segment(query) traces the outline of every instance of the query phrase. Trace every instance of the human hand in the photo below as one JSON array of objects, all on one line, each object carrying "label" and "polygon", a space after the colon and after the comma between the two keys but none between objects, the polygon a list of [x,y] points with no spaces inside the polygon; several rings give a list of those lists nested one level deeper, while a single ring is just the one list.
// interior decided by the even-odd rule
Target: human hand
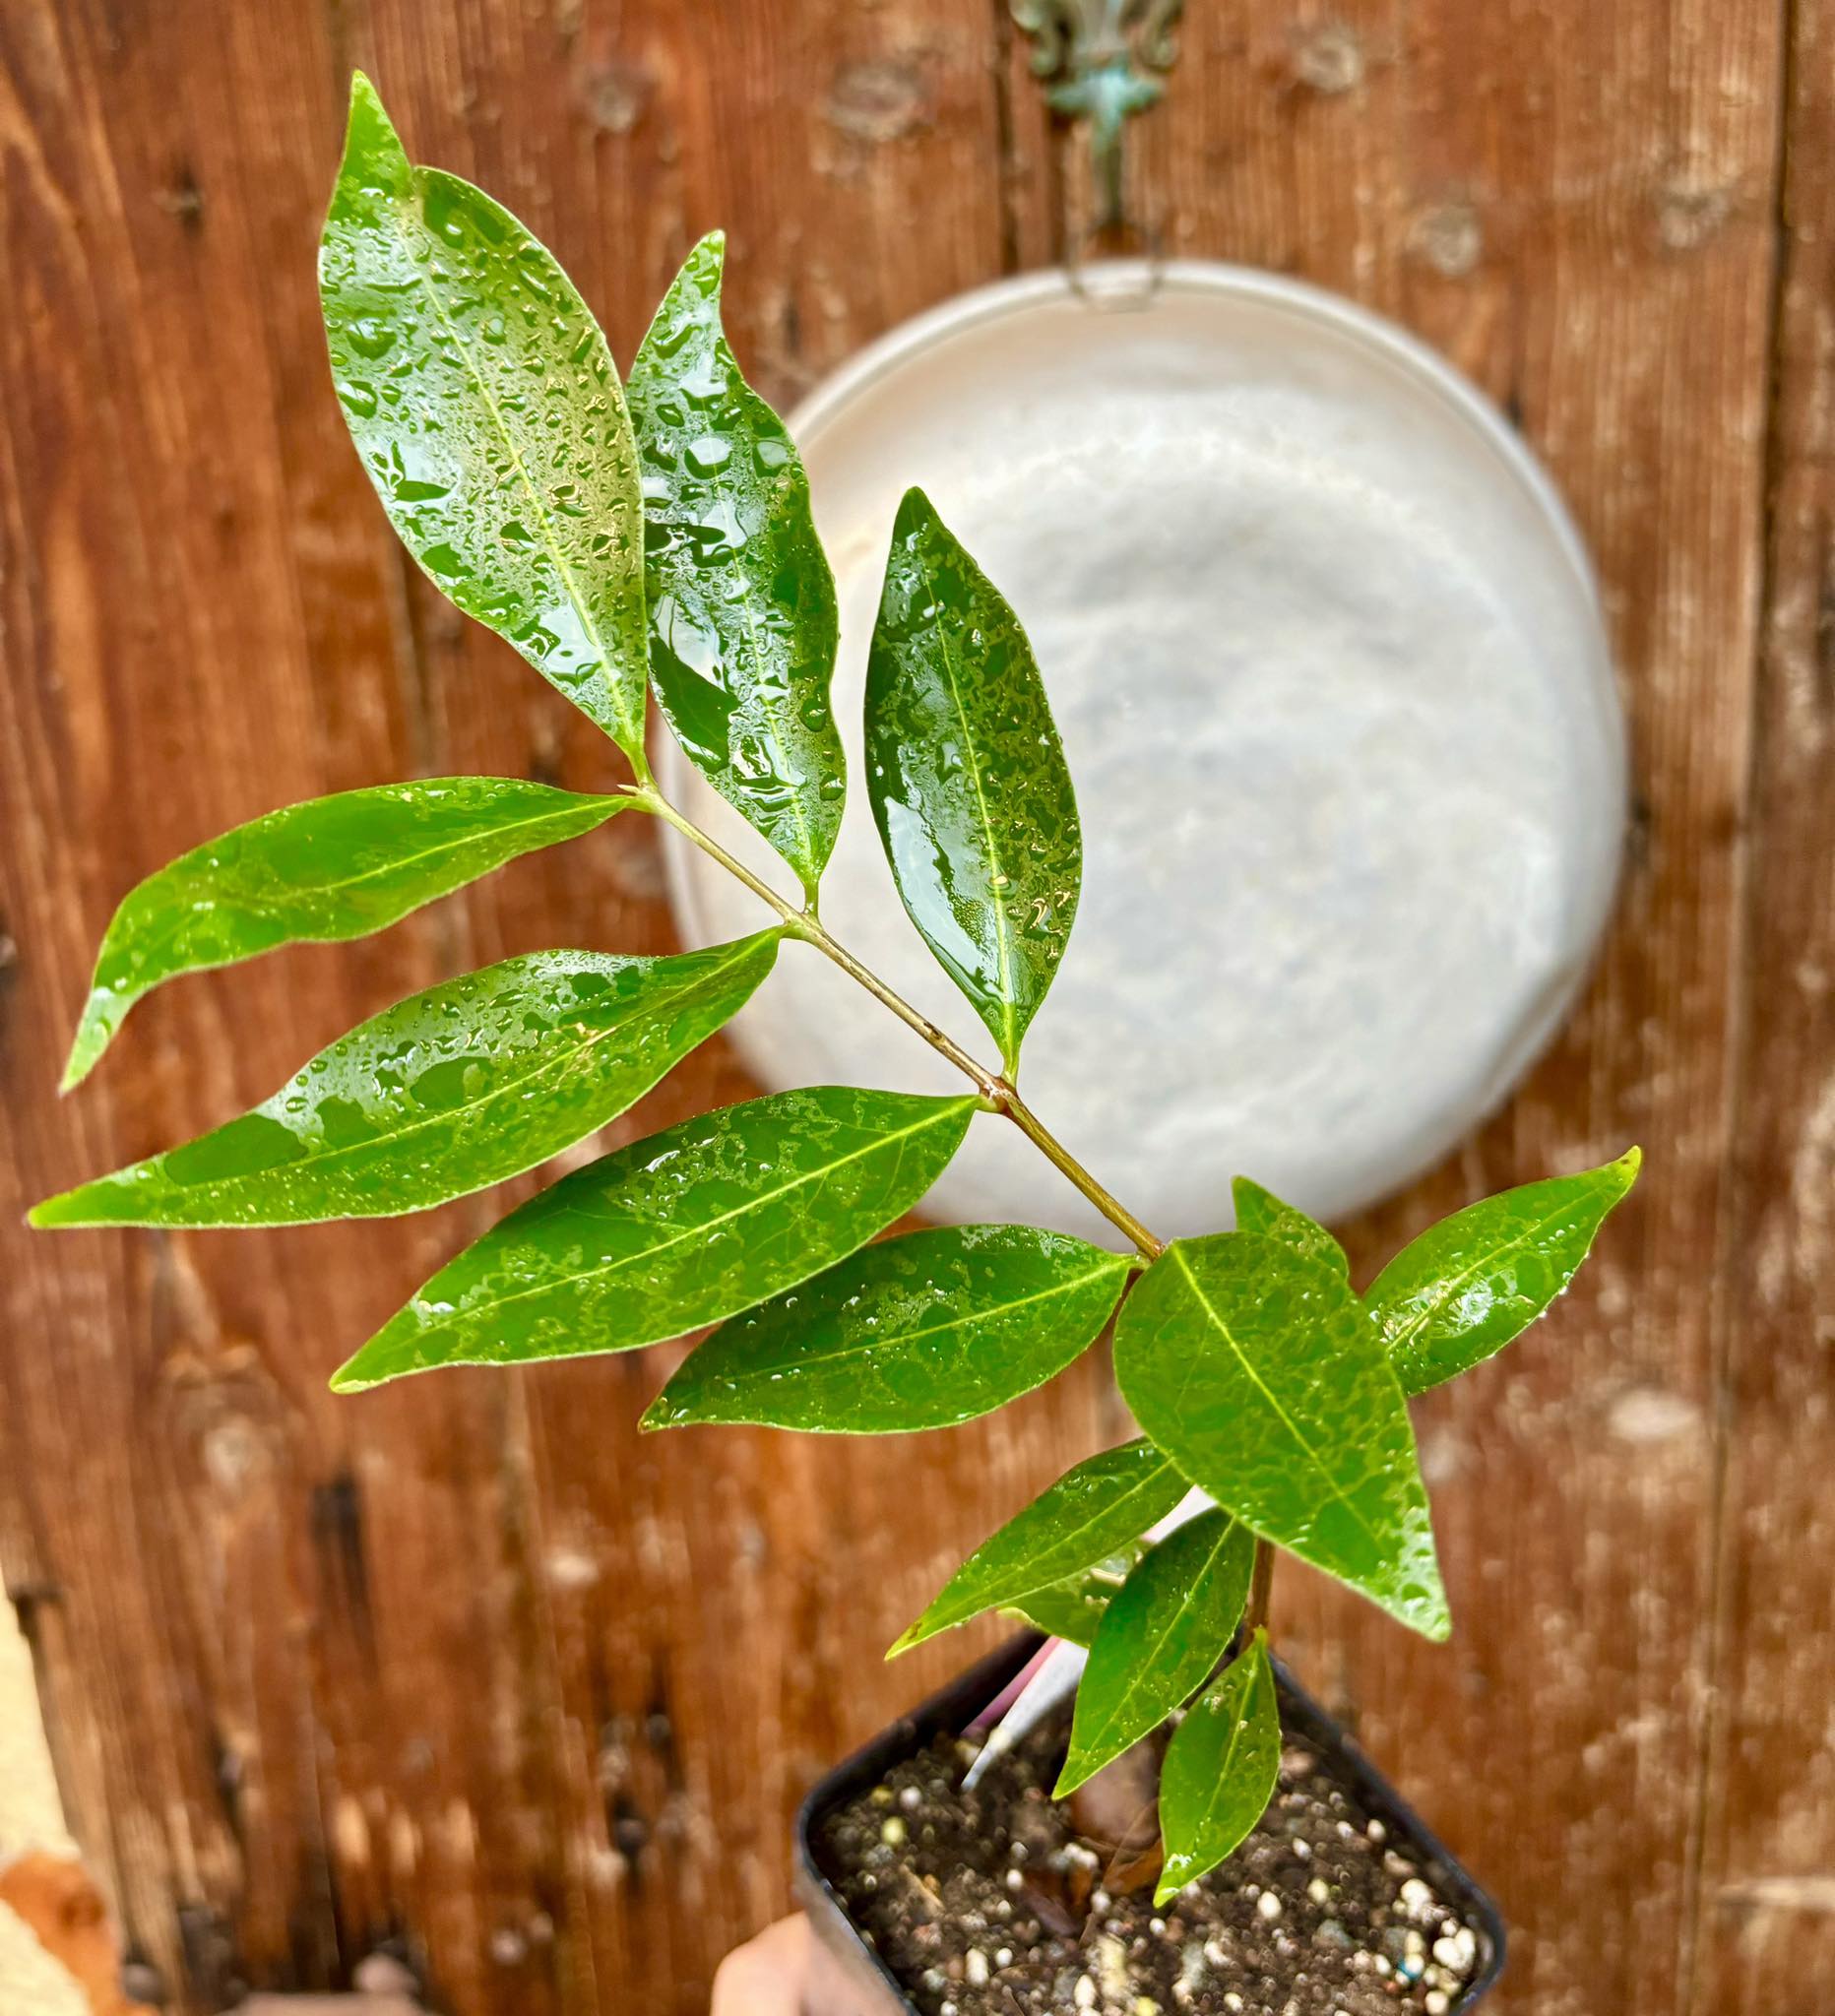
[{"label": "human hand", "polygon": [[725,1958],[715,1979],[710,2016],[867,2016],[857,1998],[851,1992],[834,1960],[813,1936],[806,1917],[799,1914],[778,1922]]}]

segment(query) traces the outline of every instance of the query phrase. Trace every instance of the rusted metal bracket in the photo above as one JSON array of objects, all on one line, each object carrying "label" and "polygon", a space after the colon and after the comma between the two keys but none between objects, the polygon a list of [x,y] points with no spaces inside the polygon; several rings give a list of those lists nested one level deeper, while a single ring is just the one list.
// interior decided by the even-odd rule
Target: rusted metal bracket
[{"label": "rusted metal bracket", "polygon": [[1031,68],[1047,85],[1046,100],[1059,116],[1088,123],[1093,179],[1097,195],[1095,225],[1100,231],[1120,227],[1126,220],[1123,143],[1127,121],[1154,104],[1165,94],[1164,76],[1176,56],[1175,31],[1185,0],[1011,0],[1011,12],[1018,27],[1036,40]]}]

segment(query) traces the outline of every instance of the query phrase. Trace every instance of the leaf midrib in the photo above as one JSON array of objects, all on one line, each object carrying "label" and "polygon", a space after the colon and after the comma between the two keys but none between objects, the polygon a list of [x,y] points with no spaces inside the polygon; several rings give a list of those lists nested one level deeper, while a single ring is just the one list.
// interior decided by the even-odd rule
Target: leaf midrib
[{"label": "leaf midrib", "polygon": [[[793,788],[790,794],[791,812],[799,837],[802,862],[791,864],[801,880],[815,873],[813,831],[809,824],[802,790]],[[749,569],[745,571],[746,593],[740,601],[748,640],[755,666],[762,657],[754,603],[757,582]],[[775,758],[787,776],[795,761],[782,738],[777,713],[766,703],[759,708]],[[723,335],[715,334],[714,345],[716,358],[730,380],[736,380],[742,394],[750,396],[756,405],[763,406],[744,379]],[[791,681],[787,667],[785,680],[786,692],[791,691]],[[768,522],[771,514],[767,501],[766,512]]]},{"label": "leaf midrib", "polygon": [[1346,1493],[1310,1442],[1268,1386],[1201,1288],[1182,1249],[1175,1243],[1170,1250],[1202,1309],[1277,1418],[1287,1428],[1339,1503],[1343,1506],[1382,1558],[1384,1552],[1382,1542],[1353,1500]]},{"label": "leaf midrib", "polygon": [[[1010,1071],[1014,1065],[1018,1043],[1010,922],[999,884],[1012,885],[1004,867],[985,794],[977,739],[965,709],[949,623],[940,617],[935,626],[947,684],[961,730],[990,867],[996,882],[991,894],[1000,975],[1003,1036],[1000,1040],[1003,1059]],[[929,599],[941,608],[927,552],[921,542],[915,556]]]},{"label": "leaf midrib", "polygon": [[[712,307],[716,325],[711,330],[695,316],[693,322],[709,344],[730,393],[735,384],[740,398],[775,420],[770,408],[746,381],[721,328],[718,290],[712,298],[698,294],[698,305]],[[792,788],[790,793],[790,815],[798,837],[802,858],[789,863],[806,885],[818,871],[815,859],[815,836],[807,814],[803,790]],[[759,701],[757,715],[782,773],[788,775],[795,761],[783,736],[780,714],[755,693]],[[755,667],[763,658],[754,606],[759,583],[749,567],[739,569],[746,591],[739,600],[748,645]],[[645,354],[649,346],[648,334],[632,368],[627,394],[651,404],[651,381],[666,387],[667,378]],[[784,436],[798,473],[802,468],[787,432]],[[771,516],[768,498],[765,506],[768,523]],[[786,673],[786,690],[793,683]],[[743,796],[743,787],[732,786]],[[756,428],[756,414],[749,416]]]},{"label": "leaf midrib", "polygon": [[[393,1151],[426,1129],[462,1120],[469,1126],[502,1099],[540,1079],[547,1064],[556,1065],[556,1078],[562,1080],[602,1041],[629,1030],[636,1021],[656,1015],[657,1002],[637,1003],[633,1014],[584,1037],[566,1049],[538,1040],[529,1049],[534,1067],[505,1080],[476,1102],[428,1114],[391,1133],[330,1149],[249,1175],[224,1177],[207,1184],[175,1186],[185,1200],[210,1198],[238,1183],[259,1183],[264,1177],[295,1169],[322,1177],[346,1159],[384,1149]],[[669,996],[669,1006],[677,1011],[741,963],[736,957],[704,974],[680,992]],[[264,1109],[276,1102],[270,1101],[251,1110],[266,1117],[274,1117]],[[756,941],[739,941],[756,951]]]},{"label": "leaf midrib", "polygon": [[889,1333],[861,1341],[840,1343],[830,1351],[800,1358],[768,1360],[746,1368],[748,1376],[772,1370],[798,1371],[823,1368],[890,1348],[902,1349],[949,1332],[998,1321],[1015,1312],[1060,1295],[1071,1294],[1118,1269],[1125,1271],[1126,1262],[1114,1256],[1107,1265],[1095,1264],[1077,1276],[999,1304],[895,1334]]},{"label": "leaf midrib", "polygon": [[[1242,1656],[1257,1662],[1242,1684],[1241,1697],[1218,1767],[1206,1792],[1200,1817],[1200,1827],[1213,1827],[1222,1796],[1227,1789],[1238,1749],[1249,1738],[1256,1718],[1249,1711],[1257,1691],[1271,1675],[1265,1653],[1258,1646]],[[1180,1852],[1181,1858],[1187,1861],[1196,1858],[1191,1852]]]},{"label": "leaf midrib", "polygon": [[610,1278],[629,1265],[652,1262],[685,1240],[699,1238],[737,1218],[764,1208],[800,1188],[882,1149],[895,1146],[974,1104],[973,1099],[943,1102],[945,1110],[930,1111],[895,1133],[876,1133],[866,1144],[771,1191],[763,1192],[715,1217],[688,1227],[662,1242],[599,1265],[535,1285],[459,1312],[437,1326],[422,1326],[413,1334],[423,1340],[493,1315],[519,1301],[578,1289],[581,1285]]},{"label": "leaf midrib", "polygon": [[[466,368],[483,400],[543,533],[543,543],[586,634],[591,637],[600,654],[600,668],[614,715],[640,750],[642,745],[641,721],[633,722],[626,710],[624,692],[612,670],[613,659],[554,536],[551,520],[493,392],[475,359],[473,349],[448,312],[430,266],[420,270],[420,281],[439,322],[464,359]],[[428,170],[412,165],[413,204],[392,198],[389,205],[405,220],[412,218],[437,256],[438,248],[416,208],[423,199]],[[614,370],[609,384],[610,402],[615,409],[623,405]],[[603,346],[604,337],[583,299],[581,310]],[[640,598],[645,593],[641,565],[633,575]],[[641,525],[641,498],[636,503]]]},{"label": "leaf midrib", "polygon": [[[291,882],[285,885],[285,900],[325,897],[464,850],[468,847],[516,834],[536,826],[568,822],[581,815],[556,808],[438,843],[412,853],[401,854],[355,874],[319,883]],[[147,954],[166,951],[181,938],[184,926],[199,917],[195,907],[182,911],[171,926],[146,944]],[[615,798],[607,799],[600,820],[609,818],[626,801]],[[214,901],[208,914],[215,917],[221,908],[235,906],[232,897]],[[259,901],[252,893],[238,906],[245,911],[256,911]],[[138,991],[143,994],[161,982],[158,977],[144,983]],[[125,989],[103,987],[94,990],[119,996]],[[297,932],[294,941],[313,939],[311,932]],[[212,962],[216,966],[238,963],[233,959]],[[274,915],[273,908],[263,914]]]},{"label": "leaf midrib", "polygon": [[1418,1304],[1418,1314],[1384,1339],[1392,1357],[1406,1349],[1446,1305],[1485,1269],[1493,1267],[1523,1249],[1525,1245],[1586,1199],[1578,1198],[1554,1206],[1509,1239],[1486,1250],[1455,1275],[1441,1278],[1437,1293],[1430,1293]]},{"label": "leaf midrib", "polygon": [[[1127,1720],[1125,1712],[1141,1694],[1160,1657],[1180,1623],[1209,1600],[1211,1581],[1238,1521],[1227,1514],[1219,1537],[1209,1549],[1164,1628],[1154,1636],[1149,1647],[1131,1660],[1127,1681],[1101,1725],[1078,1748],[1082,1757],[1100,1749],[1112,1731]],[[1162,1718],[1157,1713],[1153,1719],[1156,1723]],[[1080,1761],[1077,1754],[1070,1761]]]},{"label": "leaf midrib", "polygon": [[342,892],[387,875],[485,842],[493,842],[535,827],[567,822],[586,816],[585,807],[591,805],[597,818],[608,818],[630,800],[613,796],[596,801],[585,797],[575,809],[554,808],[447,839],[412,853],[399,854],[359,873],[323,882],[294,882],[287,885],[288,895],[321,896]]},{"label": "leaf midrib", "polygon": [[[1166,1472],[1175,1469],[1171,1459],[1158,1450],[1159,1464],[1125,1486],[1121,1493],[1107,1505],[1097,1510],[1075,1527],[1054,1537],[1041,1554],[1045,1555],[1079,1543],[1092,1531],[1118,1517],[1122,1510],[1163,1482]],[[928,1611],[918,1622],[922,1625],[934,1610],[938,1620],[924,1636],[935,1635],[936,1630],[948,1628],[947,1613],[942,1608],[958,1579],[970,1572],[972,1561],[964,1566],[939,1595]],[[1000,1593],[980,1601],[980,1588],[969,1584],[951,1608],[959,1608],[975,1595],[974,1606],[962,1613],[972,1616],[1004,1601]],[[1062,1578],[1047,1572],[1039,1581],[1028,1580],[1021,1588],[1005,1590],[1007,1595],[1024,1596],[1045,1587]],[[1068,1576],[1091,1564],[1086,1558],[1074,1562],[1062,1572]],[[1009,1578],[1003,1575],[991,1577],[992,1585],[998,1592]],[[1034,1555],[1026,1569],[1029,1577],[1037,1567],[1040,1556]]]}]

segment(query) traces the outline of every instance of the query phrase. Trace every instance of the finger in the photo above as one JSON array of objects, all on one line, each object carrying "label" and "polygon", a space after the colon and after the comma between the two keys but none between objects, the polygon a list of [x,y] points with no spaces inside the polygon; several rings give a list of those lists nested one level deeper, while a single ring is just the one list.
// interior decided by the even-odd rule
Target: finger
[{"label": "finger", "polygon": [[[804,2016],[810,1942],[807,1920],[799,1915],[778,1922],[725,1958],[714,1982],[711,2016]],[[815,2011],[810,2016],[826,2016],[826,2012]]]}]

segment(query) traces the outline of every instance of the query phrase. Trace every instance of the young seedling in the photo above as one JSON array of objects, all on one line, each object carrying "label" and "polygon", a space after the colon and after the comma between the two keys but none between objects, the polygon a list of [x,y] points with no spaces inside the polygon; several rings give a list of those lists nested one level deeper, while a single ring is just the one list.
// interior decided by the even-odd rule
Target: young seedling
[{"label": "young seedling", "polygon": [[[1450,1627],[1407,1400],[1497,1353],[1561,1293],[1637,1170],[1638,1155],[1476,1203],[1419,1237],[1360,1294],[1330,1232],[1248,1181],[1236,1186],[1236,1230],[1164,1244],[1074,1159],[1015,1089],[1023,1040],[1063,957],[1078,905],[1082,850],[1077,803],[1037,665],[1015,614],[918,490],[899,508],[867,672],[865,788],[901,902],[986,1030],[998,1062],[985,1065],[865,969],[819,920],[817,895],[846,800],[842,748],[829,704],[837,603],[796,452],[777,414],[745,384],[721,329],[722,239],[698,244],[657,314],[623,390],[603,336],[559,265],[513,217],[475,187],[409,160],[371,86],[359,76],[319,267],[336,392],[384,508],[416,560],[458,606],[505,638],[622,750],[630,780],[595,796],[501,778],[448,778],[348,792],[279,811],[199,848],[129,893],[107,929],[64,1082],[87,1076],[138,997],[168,979],[298,941],[360,937],[508,861],[636,811],[664,821],[753,890],[768,919],[750,938],[667,958],[567,948],[505,961],[394,1005],[310,1061],[269,1101],[207,1135],[39,1204],[34,1225],[257,1226],[417,1212],[534,1167],[616,1117],[764,984],[785,942],[834,962],[959,1069],[969,1089],[950,1099],[835,1086],[763,1097],[703,1115],[578,1167],[455,1257],[334,1376],[347,1393],[439,1366],[631,1350],[719,1323],[652,1405],[646,1426],[732,1420],[854,1434],[932,1428],[986,1414],[1058,1373],[1114,1320],[1115,1373],[1144,1436],[1079,1464],[974,1553],[893,1650],[998,1607],[1090,1647],[1061,1787],[1066,1792],[1183,1708],[1163,1771],[1164,1898],[1226,1858],[1263,1812],[1281,1749],[1265,1626],[1271,1550],[1285,1546],[1433,1639]],[[1023,1225],[955,1227],[876,1239],[926,1192],[972,1125],[1016,1125],[1126,1239],[1126,1254]],[[645,755],[648,692],[697,768],[794,871],[804,901],[787,902],[663,796]],[[1150,1546],[1143,1539],[1195,1484],[1216,1507]]]}]

